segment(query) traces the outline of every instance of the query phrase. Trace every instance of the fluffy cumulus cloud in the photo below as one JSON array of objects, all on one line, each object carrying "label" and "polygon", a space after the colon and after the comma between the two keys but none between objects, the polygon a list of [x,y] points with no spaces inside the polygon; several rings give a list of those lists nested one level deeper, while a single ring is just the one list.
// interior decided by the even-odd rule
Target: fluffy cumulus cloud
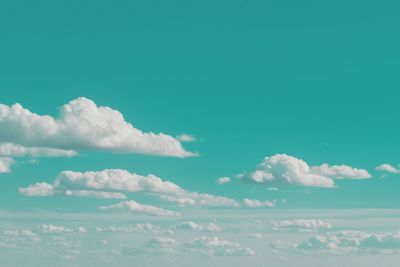
[{"label": "fluffy cumulus cloud", "polygon": [[109,169],[107,170],[92,172],[82,172],[64,171],[59,174],[52,185],[45,183],[40,183],[28,186],[29,187],[19,189],[20,193],[26,196],[46,196],[57,195],[106,198],[126,198],[120,193],[125,192],[133,193],[140,192],[155,196],[160,199],[178,204],[180,206],[228,206],[235,207],[240,205],[232,199],[226,197],[210,195],[205,193],[189,192],[183,189],[179,186],[169,181],[164,181],[159,177],[152,175],[143,176],[123,170],[117,169]]},{"label": "fluffy cumulus cloud", "polygon": [[14,162],[14,160],[12,158],[8,157],[0,157],[0,173],[5,173],[10,172],[10,168],[11,166]]},{"label": "fluffy cumulus cloud", "polygon": [[273,247],[280,249],[284,249],[294,251],[311,251],[314,253],[318,251],[336,253],[347,253],[370,252],[387,254],[388,253],[396,253],[400,252],[400,232],[393,232],[371,233],[362,231],[348,230],[343,230],[345,231],[334,232],[323,235],[317,235],[300,242],[296,243],[277,241],[273,242]]},{"label": "fluffy cumulus cloud", "polygon": [[[59,117],[55,118],[47,115],[39,115],[30,111],[19,104],[15,104],[11,106],[0,104],[0,139],[4,142],[11,143],[25,147],[47,148],[69,150],[92,149],[128,153],[140,153],[164,156],[185,157],[195,155],[184,149],[178,139],[163,133],[156,134],[152,132],[144,132],[136,128],[130,123],[128,123],[120,112],[109,107],[101,106],[97,106],[92,100],[82,97],[80,97],[61,107]],[[29,149],[23,153],[53,153],[56,151],[40,151]]]},{"label": "fluffy cumulus cloud", "polygon": [[276,201],[263,201],[251,199],[247,199],[247,198],[243,200],[243,204],[247,207],[253,208],[264,207],[275,207],[276,205]]},{"label": "fluffy cumulus cloud", "polygon": [[112,210],[120,211],[137,213],[141,213],[149,215],[160,216],[177,216],[180,214],[175,212],[154,206],[141,204],[135,201],[131,200],[129,201],[125,201],[115,204],[108,206],[102,206],[98,209],[108,211],[114,211]]},{"label": "fluffy cumulus cloud", "polygon": [[376,167],[377,172],[378,171],[387,172],[396,174],[400,174],[400,169],[397,168],[389,164],[382,164]]},{"label": "fluffy cumulus cloud", "polygon": [[304,161],[295,157],[284,154],[277,154],[270,157],[266,157],[257,170],[245,175],[241,175],[240,178],[244,181],[256,183],[264,183],[287,184],[330,188],[335,186],[334,179],[364,179],[372,177],[366,170],[354,168],[346,165],[335,165],[331,166],[325,163],[319,166],[310,166]]},{"label": "fluffy cumulus cloud", "polygon": [[203,236],[195,239],[191,242],[184,244],[184,250],[192,252],[199,252],[211,256],[252,256],[256,253],[250,248],[244,247],[238,243],[232,242],[216,237]]},{"label": "fluffy cumulus cloud", "polygon": [[216,180],[217,184],[225,184],[231,182],[231,178],[229,177],[221,177]]}]

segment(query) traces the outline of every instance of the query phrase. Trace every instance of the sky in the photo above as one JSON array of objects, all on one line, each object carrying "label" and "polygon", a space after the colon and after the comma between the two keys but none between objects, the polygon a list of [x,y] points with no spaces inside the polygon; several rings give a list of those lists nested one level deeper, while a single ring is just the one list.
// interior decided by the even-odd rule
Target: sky
[{"label": "sky", "polygon": [[201,255],[208,255],[209,266],[222,266],[249,263],[259,267],[269,261],[274,266],[318,266],[328,257],[328,266],[352,266],[363,261],[363,266],[395,266],[399,259],[400,237],[395,226],[398,219],[400,177],[398,105],[399,94],[397,72],[400,56],[398,4],[394,1],[337,1],[330,3],[318,1],[155,1],[83,1],[17,1],[0,3],[0,219],[0,248],[0,261],[12,266],[24,266],[20,256],[30,257],[36,266],[87,266],[91,263],[106,267],[111,261],[124,267],[137,260],[144,266],[157,266],[161,264],[201,266]]}]

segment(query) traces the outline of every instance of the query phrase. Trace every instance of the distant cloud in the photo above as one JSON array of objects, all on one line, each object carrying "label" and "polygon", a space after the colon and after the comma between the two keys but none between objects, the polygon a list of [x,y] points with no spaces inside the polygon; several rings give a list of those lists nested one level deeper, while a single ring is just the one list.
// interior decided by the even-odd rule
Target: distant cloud
[{"label": "distant cloud", "polygon": [[[101,171],[76,172],[70,171],[64,171],[59,174],[52,185],[45,183],[40,183],[28,186],[27,188],[20,188],[19,190],[22,195],[29,196],[45,196],[58,195],[105,198],[123,198],[123,194],[115,194],[125,192],[140,192],[155,196],[160,199],[178,204],[180,206],[223,206],[236,207],[240,205],[232,199],[226,197],[213,195],[205,193],[190,192],[183,189],[178,185],[169,181],[164,181],[159,177],[152,175],[143,176],[120,169],[108,169]],[[114,194],[109,193],[114,191]]]},{"label": "distant cloud", "polygon": [[180,214],[179,213],[168,210],[154,206],[141,204],[135,201],[131,200],[129,201],[124,201],[113,205],[107,206],[102,206],[98,208],[101,210],[108,211],[108,210],[112,211],[114,210],[128,212],[141,213],[149,215],[162,216],[177,216]]},{"label": "distant cloud", "polygon": [[25,147],[20,145],[9,143],[0,143],[0,156],[17,157],[23,157],[27,156],[34,157],[74,157],[79,153],[73,150],[67,150],[51,148],[35,147]]},{"label": "distant cloud", "polygon": [[398,169],[395,167],[389,164],[382,164],[376,167],[377,172],[378,171],[387,172],[391,173],[398,174],[400,173],[400,169]]},{"label": "distant cloud", "polygon": [[217,184],[225,184],[231,182],[231,178],[229,177],[221,177],[216,180]]},{"label": "distant cloud", "polygon": [[295,157],[284,154],[277,154],[270,157],[266,157],[263,162],[259,165],[258,169],[250,173],[239,176],[242,181],[257,183],[274,184],[287,184],[330,188],[335,186],[334,179],[366,179],[371,177],[368,171],[345,165],[335,165],[331,166],[325,163],[320,166],[310,166],[304,161]]},{"label": "distant cloud", "polygon": [[196,141],[196,138],[194,136],[187,134],[183,134],[178,136],[177,135],[177,139],[182,142],[191,142]]},{"label": "distant cloud", "polygon": [[346,253],[358,253],[363,252],[385,254],[398,253],[400,246],[400,234],[397,232],[389,232],[373,233],[361,231],[349,230],[343,230],[343,231],[328,233],[324,235],[317,235],[301,242],[295,243],[279,241],[273,242],[273,247],[277,249],[290,250],[297,253],[299,252],[312,251],[313,253],[317,252],[331,252],[343,254]]},{"label": "distant cloud", "polygon": [[53,185],[46,183],[37,183],[24,188],[19,188],[20,195],[21,194],[25,196],[38,197],[52,196],[54,193],[53,189],[54,187]]},{"label": "distant cloud", "polygon": [[181,230],[197,231],[202,232],[222,232],[223,230],[223,228],[213,223],[209,223],[204,225],[195,223],[196,222],[189,221],[185,221],[178,224],[174,227],[174,229]]},{"label": "distant cloud", "polygon": [[203,236],[195,239],[191,242],[187,243],[183,245],[183,249],[187,251],[194,252],[198,252],[210,256],[254,256],[255,252],[250,248],[242,246],[238,243],[232,242],[216,237]]},{"label": "distant cloud", "polygon": [[[178,139],[162,133],[157,134],[150,132],[143,132],[126,121],[120,112],[109,107],[97,106],[92,100],[82,97],[80,97],[61,107],[59,118],[54,118],[48,115],[40,115],[33,113],[19,104],[15,104],[11,106],[0,104],[0,140],[26,147],[35,147],[68,150],[90,149],[126,153],[139,153],[163,156],[184,157],[193,156],[194,154],[185,150]],[[32,152],[29,148],[27,153],[38,153],[38,151]]]},{"label": "distant cloud", "polygon": [[331,223],[318,219],[295,219],[293,220],[272,221],[271,223],[270,223],[273,229],[277,231],[282,231],[280,230],[289,231],[308,232],[312,232],[317,231],[321,229],[331,229],[332,227]]},{"label": "distant cloud", "polygon": [[10,172],[10,168],[11,166],[14,162],[14,160],[12,158],[8,157],[0,157],[0,173],[6,173]]},{"label": "distant cloud", "polygon": [[247,198],[243,200],[243,204],[248,207],[252,208],[265,207],[275,207],[276,205],[276,201],[263,201],[251,199],[247,199]]}]

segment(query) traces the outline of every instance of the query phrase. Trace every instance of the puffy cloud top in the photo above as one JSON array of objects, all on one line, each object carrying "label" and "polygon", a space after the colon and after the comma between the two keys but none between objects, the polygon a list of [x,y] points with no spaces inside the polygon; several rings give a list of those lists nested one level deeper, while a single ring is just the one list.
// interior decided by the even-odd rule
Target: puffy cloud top
[{"label": "puffy cloud top", "polygon": [[136,128],[130,123],[126,122],[123,116],[120,112],[109,107],[97,106],[92,100],[82,97],[71,101],[61,108],[59,118],[54,118],[47,115],[40,115],[33,113],[19,104],[15,104],[11,106],[0,104],[0,140],[24,146],[35,147],[45,147],[76,150],[81,149],[91,149],[130,153],[140,153],[166,156],[183,157],[192,156],[195,154],[185,151],[179,140],[169,135],[161,133],[157,134],[150,132],[144,132]]},{"label": "puffy cloud top", "polygon": [[334,179],[364,179],[372,177],[365,169],[359,169],[344,165],[335,165],[331,166],[325,163],[320,166],[310,166],[304,161],[295,157],[284,154],[277,154],[270,157],[266,157],[257,170],[247,175],[242,176],[242,180],[257,183],[267,183],[288,184],[319,187],[334,187]]}]

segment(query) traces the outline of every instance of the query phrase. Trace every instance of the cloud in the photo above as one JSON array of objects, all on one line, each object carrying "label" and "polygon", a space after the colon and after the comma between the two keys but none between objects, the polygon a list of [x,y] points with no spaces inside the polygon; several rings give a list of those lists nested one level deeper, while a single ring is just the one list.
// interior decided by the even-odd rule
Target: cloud
[{"label": "cloud", "polygon": [[158,195],[159,198],[166,201],[173,202],[181,206],[198,206],[221,207],[238,207],[241,205],[233,199],[221,196],[217,196],[205,193],[190,192],[184,191],[178,194],[166,195],[168,194],[162,194]]},{"label": "cloud", "polygon": [[25,196],[38,197],[52,196],[54,193],[54,189],[53,185],[46,183],[38,183],[31,185],[26,188],[19,188],[20,195],[21,194]]},{"label": "cloud", "polygon": [[275,207],[276,205],[276,201],[262,201],[250,199],[248,199],[247,198],[243,200],[243,204],[248,207],[252,208],[263,207]]},{"label": "cloud", "polygon": [[221,177],[216,180],[217,184],[225,184],[231,182],[231,181],[230,177]]},{"label": "cloud", "polygon": [[124,117],[120,112],[109,107],[97,106],[92,100],[82,97],[80,97],[61,107],[59,117],[55,118],[47,115],[40,115],[33,113],[19,104],[15,104],[11,106],[0,104],[0,140],[6,142],[28,147],[35,147],[74,150],[88,149],[118,152],[125,153],[139,153],[163,156],[183,157],[194,156],[194,154],[185,150],[178,139],[162,133],[157,134],[150,132],[144,132],[136,128],[131,124],[125,121]]},{"label": "cloud", "polygon": [[184,244],[184,250],[192,252],[199,252],[211,256],[251,256],[255,255],[254,251],[250,248],[241,246],[239,243],[232,242],[218,238],[219,237],[212,237],[204,236],[195,239],[191,242]]},{"label": "cloud", "polygon": [[14,162],[14,160],[12,158],[8,157],[0,157],[0,173],[6,173],[10,172],[10,168],[11,166]]},{"label": "cloud", "polygon": [[309,232],[313,232],[317,231],[321,229],[332,229],[332,227],[331,223],[318,219],[296,219],[294,220],[290,220],[274,221],[270,223],[272,227],[275,231],[288,231]]},{"label": "cloud", "polygon": [[73,150],[67,150],[51,148],[35,147],[25,147],[20,145],[9,143],[0,143],[0,156],[17,157],[23,157],[27,156],[34,157],[73,157],[79,154]]},{"label": "cloud", "polygon": [[127,197],[126,195],[118,192],[95,191],[91,190],[67,190],[63,193],[67,196],[86,197],[96,198],[101,199],[126,199]]},{"label": "cloud", "polygon": [[184,142],[191,142],[196,141],[196,138],[194,136],[187,134],[184,134],[180,135],[176,137],[179,141]]},{"label": "cloud", "polygon": [[180,223],[175,226],[175,229],[180,230],[198,231],[201,232],[222,232],[223,230],[223,228],[215,224],[211,223],[210,223],[203,225],[195,223],[191,221],[185,221]]},{"label": "cloud", "polygon": [[38,227],[38,232],[47,234],[51,234],[68,233],[73,233],[74,231],[70,229],[63,226],[58,226],[50,224],[43,224],[39,226]]},{"label": "cloud", "polygon": [[143,223],[135,224],[124,227],[111,226],[103,228],[101,227],[97,227],[96,230],[98,232],[116,232],[137,233],[144,233],[161,234],[165,234],[169,232],[167,231],[162,231],[160,227],[151,223],[147,222],[148,223]]},{"label": "cloud", "polygon": [[372,177],[365,169],[359,169],[344,165],[335,165],[331,166],[325,163],[320,166],[310,166],[304,161],[295,157],[284,154],[277,154],[270,157],[266,157],[257,170],[253,172],[239,176],[243,181],[255,183],[263,183],[267,184],[271,183],[276,184],[286,184],[319,187],[331,188],[335,186],[334,179],[364,179]]},{"label": "cloud", "polygon": [[[100,195],[93,193],[93,191],[116,192],[140,192],[153,195],[162,200],[173,202],[181,206],[223,206],[236,207],[240,205],[232,199],[220,196],[216,196],[204,193],[189,192],[183,189],[179,186],[169,181],[164,181],[159,177],[152,175],[143,176],[120,169],[108,169],[101,171],[75,172],[71,171],[63,171],[57,176],[50,191],[49,184],[42,183],[29,186],[26,188],[20,188],[20,193],[27,196],[46,196],[57,195],[99,197]],[[48,194],[41,193],[41,190],[46,185],[48,189]],[[81,191],[91,191],[84,193]],[[101,195],[106,196],[103,192]]]},{"label": "cloud", "polygon": [[283,249],[295,251],[313,251],[313,253],[320,251],[320,252],[345,253],[371,252],[387,254],[388,253],[398,253],[400,250],[400,232],[393,232],[371,233],[362,231],[348,230],[343,230],[345,231],[334,232],[323,235],[317,235],[307,239],[307,240],[297,243],[288,243],[280,241],[275,241],[272,246],[278,249]]},{"label": "cloud", "polygon": [[161,208],[149,205],[144,205],[132,200],[128,201],[119,202],[119,203],[108,206],[102,206],[98,208],[101,210],[107,211],[112,210],[118,210],[128,212],[141,213],[149,215],[162,216],[177,216],[180,214],[175,212]]},{"label": "cloud", "polygon": [[377,172],[378,171],[387,172],[391,173],[398,174],[400,173],[400,169],[398,169],[395,167],[389,164],[382,164],[376,167]]}]

